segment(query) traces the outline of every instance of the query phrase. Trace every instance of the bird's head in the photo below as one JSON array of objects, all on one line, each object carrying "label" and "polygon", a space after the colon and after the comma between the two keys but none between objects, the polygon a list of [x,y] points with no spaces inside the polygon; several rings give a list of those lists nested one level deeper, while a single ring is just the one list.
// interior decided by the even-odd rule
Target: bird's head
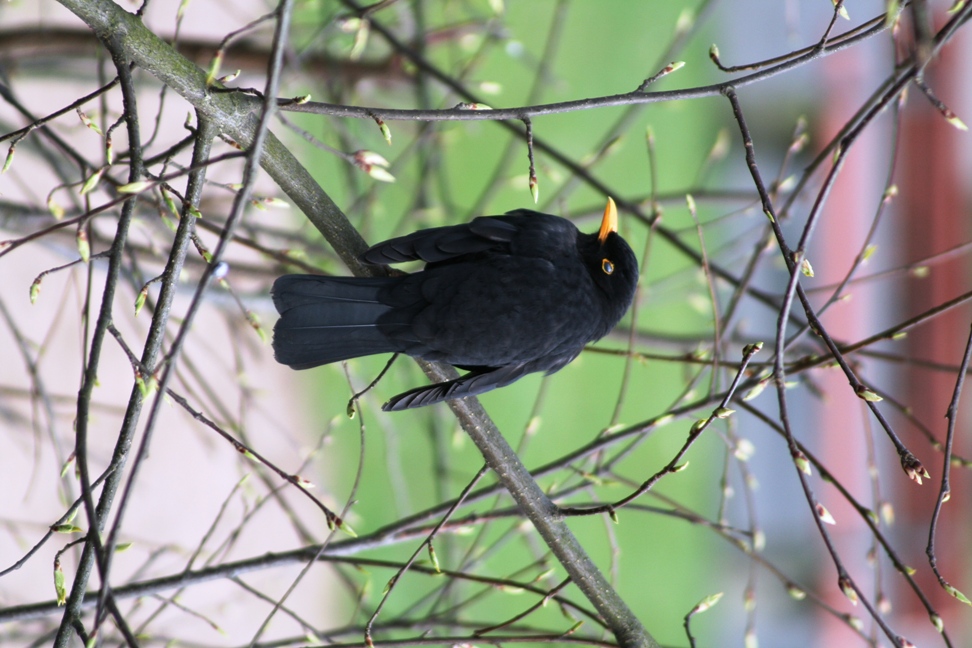
[{"label": "bird's head", "polygon": [[613,199],[609,197],[597,236],[589,235],[583,254],[594,282],[604,294],[609,308],[608,317],[613,327],[626,311],[632,302],[639,276],[637,258],[626,241],[617,232],[618,219],[617,208]]}]

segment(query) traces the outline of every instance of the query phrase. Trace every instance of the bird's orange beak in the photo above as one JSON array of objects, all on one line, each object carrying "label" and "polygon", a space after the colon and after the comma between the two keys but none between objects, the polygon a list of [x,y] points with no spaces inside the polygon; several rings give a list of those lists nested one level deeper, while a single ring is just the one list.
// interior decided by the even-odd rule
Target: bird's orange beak
[{"label": "bird's orange beak", "polygon": [[612,197],[608,197],[608,201],[605,208],[598,236],[598,240],[603,244],[611,232],[616,232],[618,228],[618,217],[616,205]]}]

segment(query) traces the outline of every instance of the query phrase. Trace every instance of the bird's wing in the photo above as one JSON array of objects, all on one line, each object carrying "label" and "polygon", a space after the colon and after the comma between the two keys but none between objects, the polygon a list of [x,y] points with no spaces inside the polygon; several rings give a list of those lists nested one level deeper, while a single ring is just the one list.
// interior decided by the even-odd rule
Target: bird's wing
[{"label": "bird's wing", "polygon": [[393,397],[381,407],[385,411],[397,411],[430,405],[446,400],[477,395],[510,384],[528,373],[535,370],[528,364],[510,365],[494,369],[474,370],[454,380],[413,389]]},{"label": "bird's wing", "polygon": [[365,251],[361,256],[362,261],[371,264],[390,264],[415,260],[422,260],[428,263],[441,262],[464,255],[482,252],[507,244],[520,229],[513,220],[502,217],[480,217],[467,224],[426,229],[379,243]]}]

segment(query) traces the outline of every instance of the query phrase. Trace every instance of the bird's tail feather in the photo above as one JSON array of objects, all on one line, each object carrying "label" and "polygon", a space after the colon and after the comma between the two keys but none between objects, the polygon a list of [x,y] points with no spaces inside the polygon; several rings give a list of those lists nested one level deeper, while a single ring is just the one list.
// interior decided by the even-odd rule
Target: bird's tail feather
[{"label": "bird's tail feather", "polygon": [[275,281],[271,293],[280,318],[274,327],[273,347],[276,360],[295,369],[306,369],[329,363],[361,356],[397,351],[395,347],[377,328],[377,319],[390,308],[378,301],[378,292],[396,278],[367,278],[328,277],[316,275],[284,275]]}]

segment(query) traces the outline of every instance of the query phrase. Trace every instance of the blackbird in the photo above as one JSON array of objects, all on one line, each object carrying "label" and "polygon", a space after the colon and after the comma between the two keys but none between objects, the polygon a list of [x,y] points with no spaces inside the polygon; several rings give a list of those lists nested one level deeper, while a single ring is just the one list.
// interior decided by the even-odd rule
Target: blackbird
[{"label": "blackbird", "polygon": [[368,264],[390,264],[414,260],[426,261],[425,269],[409,275],[367,278],[290,275],[278,277],[272,288],[273,303],[281,315],[274,328],[273,345],[276,361],[298,370],[372,354],[396,352],[431,361],[444,361],[469,372],[456,379],[406,391],[385,403],[382,410],[401,410],[479,394],[511,383],[532,372],[554,373],[572,361],[587,343],[600,339],[616,325],[632,302],[638,278],[637,258],[617,230],[617,209],[610,197],[598,233],[585,234],[564,218],[523,209],[511,211],[502,216],[479,217],[466,224],[426,229],[380,243],[365,251],[360,258]]}]

